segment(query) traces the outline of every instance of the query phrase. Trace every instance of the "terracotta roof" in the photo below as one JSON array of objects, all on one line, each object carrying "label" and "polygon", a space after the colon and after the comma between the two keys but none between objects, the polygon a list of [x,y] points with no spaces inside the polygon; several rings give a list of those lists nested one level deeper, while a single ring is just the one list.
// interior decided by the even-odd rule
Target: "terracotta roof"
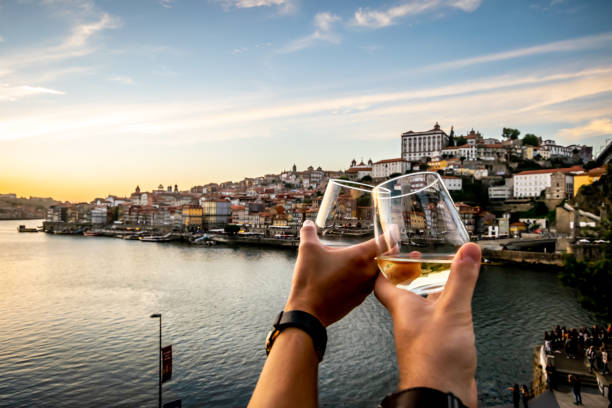
[{"label": "terracotta roof", "polygon": [[582,166],[573,166],[568,168],[550,169],[530,170],[521,172],[516,174],[517,175],[525,175],[538,174],[555,173],[560,172],[564,173],[583,170]]},{"label": "terracotta roof", "polygon": [[379,164],[395,162],[406,162],[408,161],[402,158],[395,158],[393,159],[387,159],[378,161],[373,164]]}]

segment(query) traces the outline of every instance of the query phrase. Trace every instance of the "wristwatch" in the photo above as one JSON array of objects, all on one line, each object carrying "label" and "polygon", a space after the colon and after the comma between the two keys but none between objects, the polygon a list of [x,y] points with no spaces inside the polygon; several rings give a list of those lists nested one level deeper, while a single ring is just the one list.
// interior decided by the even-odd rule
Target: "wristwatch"
[{"label": "wristwatch", "polygon": [[289,327],[299,328],[309,334],[312,339],[315,350],[320,363],[326,350],[327,334],[325,328],[316,317],[306,312],[297,310],[291,311],[281,311],[277,316],[273,324],[273,328],[266,337],[266,354],[268,355],[278,335],[285,329]]},{"label": "wristwatch", "polygon": [[450,392],[446,393],[431,388],[423,387],[416,387],[400,391],[386,396],[378,407],[381,408],[404,408],[421,407],[444,408],[467,408],[460,399]]}]

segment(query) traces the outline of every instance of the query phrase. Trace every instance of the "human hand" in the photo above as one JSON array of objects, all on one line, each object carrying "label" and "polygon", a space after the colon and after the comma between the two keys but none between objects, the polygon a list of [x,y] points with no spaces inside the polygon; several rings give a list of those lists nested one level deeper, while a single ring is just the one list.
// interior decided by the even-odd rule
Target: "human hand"
[{"label": "human hand", "polygon": [[478,276],[481,260],[481,251],[477,244],[467,243],[459,250],[452,263],[449,278],[442,292],[425,298],[415,294],[398,288],[380,274],[375,283],[375,294],[392,315],[400,380],[399,390],[415,387],[427,387],[455,394],[466,406],[473,407],[477,406],[477,392],[475,379],[476,363],[476,351],[471,309],[471,300]]},{"label": "human hand", "polygon": [[294,270],[291,292],[284,310],[302,310],[314,315],[326,327],[339,320],[347,314],[364,300],[373,289],[378,269],[374,258],[377,252],[374,239],[360,244],[344,248],[331,248],[324,245],[318,239],[315,224],[307,219],[304,223],[300,233],[300,244],[298,256]]}]

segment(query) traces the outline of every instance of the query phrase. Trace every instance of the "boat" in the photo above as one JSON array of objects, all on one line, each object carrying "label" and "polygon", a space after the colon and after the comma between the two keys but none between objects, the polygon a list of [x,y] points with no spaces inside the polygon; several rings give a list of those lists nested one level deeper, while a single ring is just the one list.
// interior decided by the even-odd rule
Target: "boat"
[{"label": "boat", "polygon": [[158,235],[151,235],[139,237],[140,240],[144,242],[168,242],[173,240],[172,236],[172,232],[162,236]]},{"label": "boat", "polygon": [[24,225],[20,225],[17,227],[17,231],[21,233],[24,232],[38,232],[40,231],[36,228],[28,228]]},{"label": "boat", "polygon": [[86,231],[82,234],[87,237],[95,236],[98,236],[99,234],[99,233],[92,231]]}]

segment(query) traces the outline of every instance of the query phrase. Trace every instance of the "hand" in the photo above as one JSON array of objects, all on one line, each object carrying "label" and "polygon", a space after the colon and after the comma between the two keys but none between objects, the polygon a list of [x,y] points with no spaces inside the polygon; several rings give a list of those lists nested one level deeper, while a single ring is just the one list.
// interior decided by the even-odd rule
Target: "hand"
[{"label": "hand", "polygon": [[304,223],[300,233],[300,244],[298,256],[294,271],[291,292],[285,310],[301,310],[312,314],[326,327],[339,320],[347,314],[364,300],[372,291],[378,270],[374,258],[376,254],[376,245],[373,239],[358,245],[344,248],[331,248],[324,245],[318,239],[315,224],[307,219]]},{"label": "hand", "polygon": [[481,250],[476,244],[468,243],[460,249],[452,263],[449,279],[443,291],[425,298],[398,288],[381,275],[376,279],[375,290],[376,296],[389,311],[393,321],[400,380],[399,389],[404,389],[421,386],[455,394],[466,406],[473,407],[477,406],[477,392],[475,379],[476,363],[476,352],[471,310],[471,301],[480,266]]}]

